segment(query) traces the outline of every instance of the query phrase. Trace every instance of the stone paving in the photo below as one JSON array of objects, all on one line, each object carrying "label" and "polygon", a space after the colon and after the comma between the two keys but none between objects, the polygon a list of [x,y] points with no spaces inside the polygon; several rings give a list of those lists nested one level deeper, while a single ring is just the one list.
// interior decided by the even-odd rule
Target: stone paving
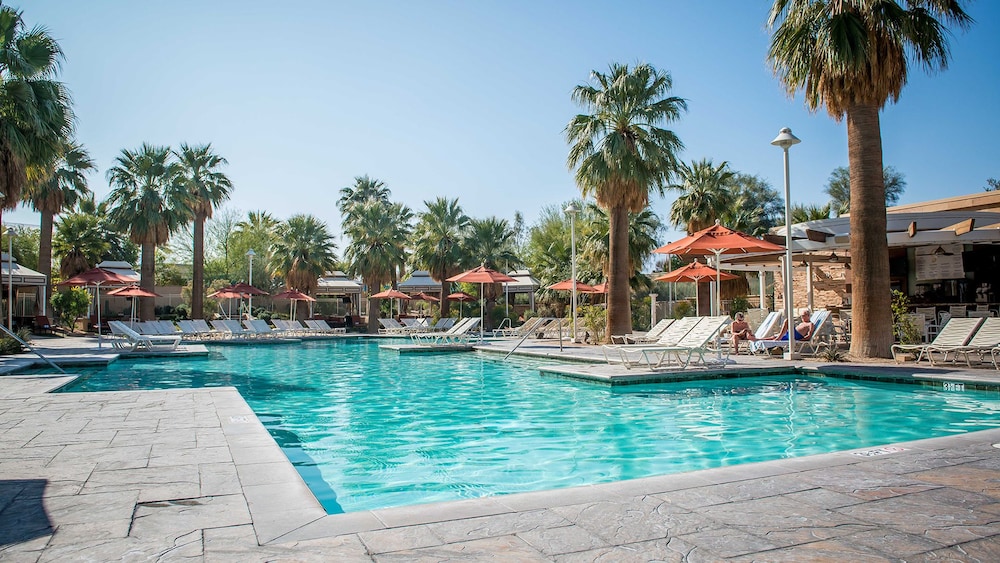
[{"label": "stone paving", "polygon": [[[0,376],[0,561],[126,560],[291,561],[712,561],[723,559],[744,561],[860,560],[871,561],[1000,561],[1000,448],[1000,429],[874,448],[574,488],[328,516],[234,388],[59,394],[46,393],[68,380],[62,376]],[[988,370],[952,371],[941,368],[924,376],[998,381]],[[73,351],[63,342],[65,355],[86,355],[91,347],[85,341]]]}]

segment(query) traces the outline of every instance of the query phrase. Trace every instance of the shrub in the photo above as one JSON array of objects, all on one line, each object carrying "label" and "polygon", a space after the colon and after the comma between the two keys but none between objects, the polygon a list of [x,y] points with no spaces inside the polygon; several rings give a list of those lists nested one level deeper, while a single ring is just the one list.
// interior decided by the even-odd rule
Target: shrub
[{"label": "shrub", "polygon": [[922,342],[922,329],[913,322],[912,318],[908,316],[909,310],[909,302],[907,296],[898,290],[892,290],[892,296],[891,307],[893,319],[893,323],[896,335],[900,342],[904,344],[915,344]]},{"label": "shrub", "polygon": [[[8,336],[4,335],[0,340],[0,355],[11,355],[18,354],[24,351],[22,344],[17,340]],[[26,328],[22,328],[17,331],[17,337],[28,343],[31,337],[30,330]]]},{"label": "shrub", "polygon": [[588,306],[578,306],[579,311],[582,313],[583,322],[588,332],[589,341],[595,344],[604,342],[607,322],[606,309],[603,307],[590,305]]},{"label": "shrub", "polygon": [[676,319],[678,319],[691,315],[693,308],[692,304],[688,300],[677,301],[674,305],[673,316]]},{"label": "shrub", "polygon": [[747,312],[749,308],[749,302],[746,296],[736,296],[731,300],[730,307],[730,314],[733,315],[738,312]]},{"label": "shrub", "polygon": [[72,331],[78,318],[86,314],[90,304],[90,294],[82,288],[72,287],[67,290],[58,292],[51,297],[50,302],[56,315],[60,325]]}]

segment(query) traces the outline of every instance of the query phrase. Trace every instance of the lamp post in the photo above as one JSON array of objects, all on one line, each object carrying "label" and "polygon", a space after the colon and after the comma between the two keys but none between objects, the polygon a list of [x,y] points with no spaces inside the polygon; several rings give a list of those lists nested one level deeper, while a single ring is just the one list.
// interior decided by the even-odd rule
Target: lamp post
[{"label": "lamp post", "polygon": [[788,349],[783,358],[789,360],[798,359],[798,355],[794,351],[795,332],[793,300],[793,285],[792,280],[793,272],[792,253],[791,210],[789,174],[789,148],[802,141],[794,136],[789,128],[785,127],[780,130],[779,135],[770,143],[783,149],[784,161],[784,184],[786,244],[785,257],[785,314],[788,324],[788,336],[789,342]]},{"label": "lamp post", "polygon": [[[253,266],[253,259],[256,254],[252,248],[247,251],[246,255],[249,261],[248,284],[252,286],[253,284],[252,280]],[[252,293],[248,295],[248,313],[251,318],[252,316]]]},{"label": "lamp post", "polygon": [[575,343],[577,334],[577,283],[575,235],[575,218],[580,209],[575,202],[571,202],[563,211],[570,216],[571,224],[571,315],[572,335],[570,341]]},{"label": "lamp post", "polygon": [[7,324],[8,330],[13,331],[12,316],[14,304],[13,299],[13,293],[12,289],[13,285],[13,271],[12,248],[13,231],[9,226],[5,232],[8,238],[8,258],[7,263],[8,277],[8,281]]}]

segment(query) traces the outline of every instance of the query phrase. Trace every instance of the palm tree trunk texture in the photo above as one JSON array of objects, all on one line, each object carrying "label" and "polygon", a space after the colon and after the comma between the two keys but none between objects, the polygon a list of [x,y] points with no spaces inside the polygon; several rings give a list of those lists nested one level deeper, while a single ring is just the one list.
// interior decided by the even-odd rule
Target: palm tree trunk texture
[{"label": "palm tree trunk texture", "polygon": [[611,268],[609,279],[607,321],[607,335],[631,333],[630,291],[629,280],[629,228],[627,208],[623,205],[616,205],[609,210],[609,261]]},{"label": "palm tree trunk texture", "polygon": [[[140,287],[151,291],[155,291],[155,245],[151,243],[142,243],[141,250]],[[155,320],[155,300],[151,298],[139,299],[139,321]]]},{"label": "palm tree trunk texture", "polygon": [[378,320],[380,313],[381,299],[369,299],[368,317],[367,328],[367,333],[372,334],[377,334],[379,326]]},{"label": "palm tree trunk texture", "polygon": [[200,214],[195,219],[193,230],[193,266],[192,279],[191,308],[190,315],[192,319],[203,319],[203,304],[205,295],[204,272],[204,229],[205,217]]},{"label": "palm tree trunk texture", "polygon": [[888,358],[893,340],[890,301],[889,267],[881,138],[878,106],[873,104],[852,106],[846,113],[851,184],[850,211],[851,250],[853,274],[852,301],[852,333],[850,353],[854,356]]},{"label": "palm tree trunk texture", "polygon": [[46,282],[43,290],[45,295],[37,295],[35,307],[35,311],[36,315],[41,315],[44,306],[43,299],[50,299],[52,295],[52,283],[51,279],[52,263],[52,245],[53,223],[53,213],[42,210],[40,214],[39,253],[38,268],[39,272],[45,276]]},{"label": "palm tree trunk texture", "polygon": [[442,276],[440,300],[440,317],[446,317],[450,316],[450,302],[447,298],[448,290],[450,286],[449,282],[445,281],[446,276]]}]

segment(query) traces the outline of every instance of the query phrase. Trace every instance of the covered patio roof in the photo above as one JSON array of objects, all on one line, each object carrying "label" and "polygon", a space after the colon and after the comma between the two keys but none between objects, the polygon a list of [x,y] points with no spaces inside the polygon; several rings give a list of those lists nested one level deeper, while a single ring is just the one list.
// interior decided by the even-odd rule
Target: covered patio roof
[{"label": "covered patio roof", "polygon": [[542,284],[531,275],[530,271],[525,269],[508,272],[509,276],[515,278],[516,282],[508,282],[503,284],[507,293],[534,293]]},{"label": "covered patio roof", "polygon": [[442,288],[441,282],[434,280],[427,270],[414,270],[408,279],[398,284],[397,287],[400,291],[410,294],[424,292],[440,293]]},{"label": "covered patio roof", "polygon": [[317,295],[339,295],[360,294],[362,291],[362,284],[355,280],[349,279],[346,274],[340,271],[329,272],[318,280]]},{"label": "covered patio roof", "polygon": [[5,288],[8,283],[12,283],[15,286],[45,286],[46,280],[44,275],[27,267],[19,265],[16,261],[10,261],[6,252],[0,254],[0,281]]}]

